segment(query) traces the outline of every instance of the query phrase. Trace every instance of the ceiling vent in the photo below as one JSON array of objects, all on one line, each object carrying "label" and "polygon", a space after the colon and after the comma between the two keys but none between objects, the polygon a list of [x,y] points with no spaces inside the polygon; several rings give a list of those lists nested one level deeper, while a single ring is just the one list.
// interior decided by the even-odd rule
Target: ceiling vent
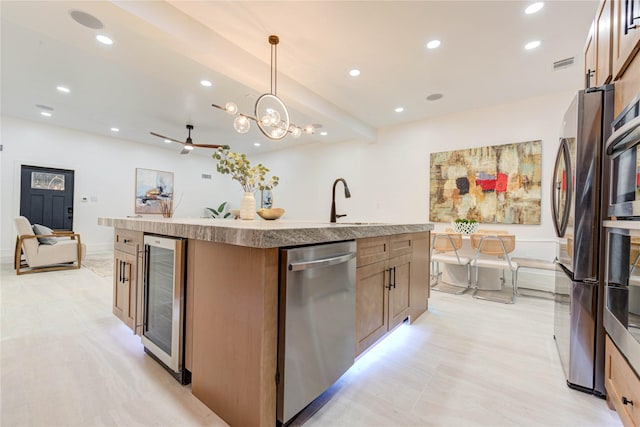
[{"label": "ceiling vent", "polygon": [[574,64],[574,57],[564,59],[560,60],[553,63],[553,70],[557,70],[566,68]]}]

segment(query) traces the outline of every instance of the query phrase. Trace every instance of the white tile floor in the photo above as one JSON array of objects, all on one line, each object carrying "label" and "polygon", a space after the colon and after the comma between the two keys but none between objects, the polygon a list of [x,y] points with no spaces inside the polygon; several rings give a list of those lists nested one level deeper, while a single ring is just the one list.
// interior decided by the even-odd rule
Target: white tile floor
[{"label": "white tile floor", "polygon": [[[513,306],[472,299],[469,295],[457,296],[434,292],[428,311],[411,326],[403,326],[357,362],[331,390],[325,404],[304,419],[304,426],[404,426],[621,426],[617,415],[607,407],[605,401],[567,388],[552,337],[553,307],[551,301],[523,297]],[[1,319],[0,366],[1,426],[225,426],[224,422],[192,395],[189,387],[183,387],[144,353],[139,340],[111,314],[112,285],[110,277],[100,277],[88,269],[43,273],[17,277],[10,264],[3,264],[0,277]]]}]

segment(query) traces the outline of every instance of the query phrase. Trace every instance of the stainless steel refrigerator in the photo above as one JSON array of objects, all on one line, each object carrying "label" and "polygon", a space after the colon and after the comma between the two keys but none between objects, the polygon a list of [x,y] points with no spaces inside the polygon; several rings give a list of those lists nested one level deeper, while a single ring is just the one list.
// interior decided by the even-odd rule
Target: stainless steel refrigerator
[{"label": "stainless steel refrigerator", "polygon": [[608,165],[605,161],[604,145],[611,132],[611,124],[613,117],[613,84],[581,91],[576,96],[565,114],[560,137],[560,144],[553,174],[552,195],[553,222],[558,239],[556,256],[554,336],[567,382],[569,387],[601,396],[605,396],[604,379],[604,335],[603,322],[605,239],[602,224],[608,204]]}]

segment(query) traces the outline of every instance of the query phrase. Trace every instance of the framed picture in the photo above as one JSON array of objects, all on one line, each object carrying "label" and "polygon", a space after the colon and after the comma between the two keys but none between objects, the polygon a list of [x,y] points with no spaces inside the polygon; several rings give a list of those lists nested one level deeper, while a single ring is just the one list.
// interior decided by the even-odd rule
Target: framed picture
[{"label": "framed picture", "polygon": [[162,203],[168,204],[172,211],[173,196],[174,192],[173,183],[173,173],[164,171],[136,168],[135,197],[135,214],[163,214]]},{"label": "framed picture", "polygon": [[271,190],[265,190],[261,191],[261,207],[264,208],[268,208],[266,209],[272,208],[273,204],[273,195]]}]

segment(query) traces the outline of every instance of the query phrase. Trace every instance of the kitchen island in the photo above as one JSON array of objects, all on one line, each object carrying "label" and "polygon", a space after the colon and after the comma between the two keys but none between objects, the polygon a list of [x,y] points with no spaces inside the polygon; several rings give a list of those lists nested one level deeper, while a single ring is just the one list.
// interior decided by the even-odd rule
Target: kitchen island
[{"label": "kitchen island", "polygon": [[[140,262],[139,250],[143,233],[187,239],[186,266],[185,366],[192,373],[192,393],[232,426],[273,426],[276,422],[278,348],[279,323],[280,248],[319,244],[355,239],[357,245],[356,296],[356,353],[360,354],[405,320],[413,321],[426,310],[429,290],[429,231],[433,228],[431,224],[320,223],[282,220],[274,221],[255,220],[251,221],[210,219],[99,218],[98,224],[115,228],[115,253],[130,248],[136,255],[129,257],[130,271],[143,271],[132,264]],[[132,307],[132,300],[138,301],[138,308],[128,310],[129,315],[120,317],[134,329],[140,322],[142,286],[141,274],[134,275],[136,280],[128,280],[128,304],[123,304],[116,295],[119,284],[114,282],[114,313],[127,312],[116,305]],[[393,270],[393,288],[388,285]]]}]

